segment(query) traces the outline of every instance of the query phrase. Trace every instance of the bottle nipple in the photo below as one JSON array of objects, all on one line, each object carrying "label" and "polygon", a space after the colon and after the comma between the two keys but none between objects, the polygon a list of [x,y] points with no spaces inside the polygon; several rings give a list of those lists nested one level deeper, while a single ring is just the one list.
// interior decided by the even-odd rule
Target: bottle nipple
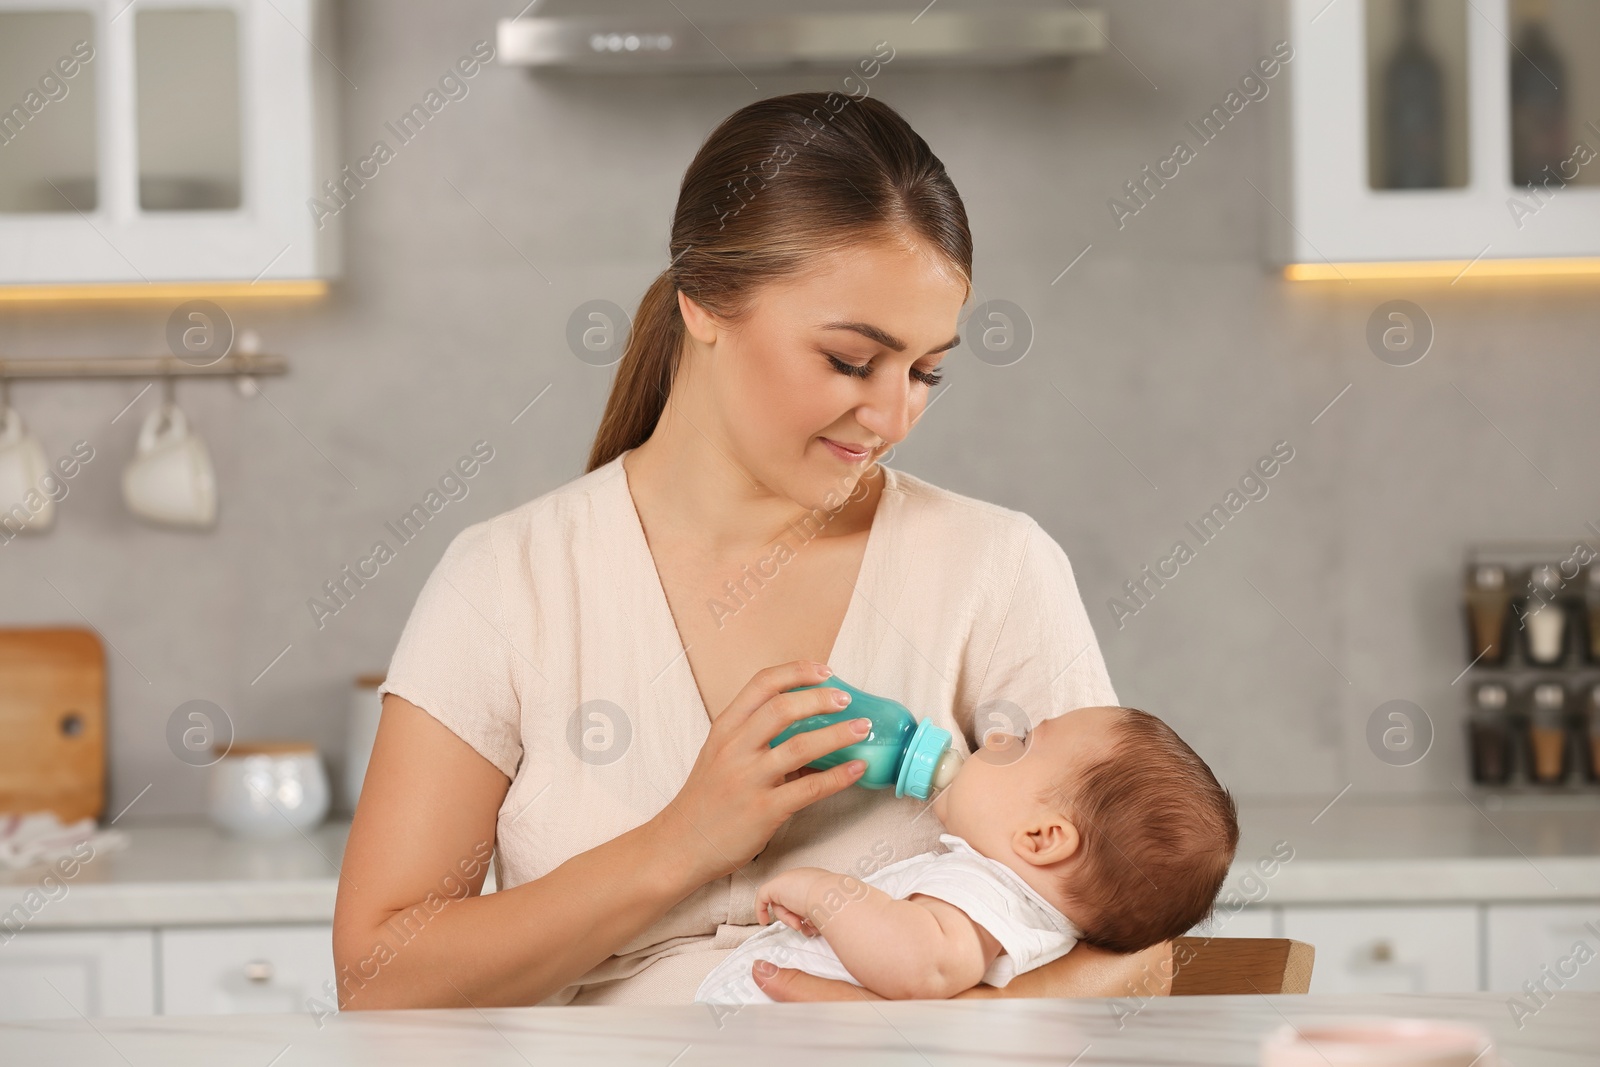
[{"label": "bottle nipple", "polygon": [[953,781],[960,768],[961,759],[953,749],[947,749],[939,758],[932,775],[932,786],[936,789],[944,789]]}]

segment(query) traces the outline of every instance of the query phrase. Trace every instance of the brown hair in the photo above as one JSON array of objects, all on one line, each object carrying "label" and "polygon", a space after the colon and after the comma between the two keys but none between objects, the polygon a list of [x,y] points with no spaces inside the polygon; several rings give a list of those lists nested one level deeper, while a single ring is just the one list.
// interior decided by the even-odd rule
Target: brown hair
[{"label": "brown hair", "polygon": [[1201,758],[1163,721],[1139,709],[1123,708],[1111,754],[1074,778],[1053,784],[1040,799],[1072,814],[1081,837],[1081,859],[1070,887],[1063,886],[1062,896],[1073,903],[1073,918],[1084,932],[1084,941],[1120,953],[1135,952],[1186,933],[1210,915],[1240,839],[1235,802]]},{"label": "brown hair", "polygon": [[737,110],[712,131],[684,173],[670,236],[671,261],[642,297],[588,460],[590,472],[648,439],[663,412],[679,360],[685,330],[676,299],[679,290],[721,319],[732,321],[746,311],[757,286],[802,274],[818,254],[867,239],[899,238],[925,241],[970,279],[972,248],[964,206],[942,163],[896,111],[876,99],[846,97],[836,93],[806,92],[764,99]]}]

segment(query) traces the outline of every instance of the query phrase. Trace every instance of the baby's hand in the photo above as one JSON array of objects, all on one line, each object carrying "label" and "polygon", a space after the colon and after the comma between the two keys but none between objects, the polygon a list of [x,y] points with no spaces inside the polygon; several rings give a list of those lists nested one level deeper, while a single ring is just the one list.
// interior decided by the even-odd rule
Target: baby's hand
[{"label": "baby's hand", "polygon": [[816,867],[799,867],[785,871],[764,883],[758,890],[756,901],[757,918],[762,924],[777,920],[809,937],[816,937],[820,932],[808,917],[808,903],[819,880],[836,878],[832,872]]}]

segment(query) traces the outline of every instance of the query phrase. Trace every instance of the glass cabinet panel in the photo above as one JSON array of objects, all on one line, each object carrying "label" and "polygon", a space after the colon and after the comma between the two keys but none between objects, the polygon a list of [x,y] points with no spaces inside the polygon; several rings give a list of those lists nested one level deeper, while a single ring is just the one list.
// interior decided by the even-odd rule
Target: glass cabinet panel
[{"label": "glass cabinet panel", "polygon": [[1456,188],[1468,185],[1467,0],[1367,0],[1365,25],[1369,183],[1374,190]]},{"label": "glass cabinet panel", "polygon": [[96,76],[93,17],[88,11],[0,12],[0,212],[15,213],[93,211],[98,205]]},{"label": "glass cabinet panel", "polygon": [[135,54],[140,207],[147,211],[214,210],[239,208],[241,201],[241,155],[240,76],[237,16],[232,9],[218,8],[139,10],[135,16]]},{"label": "glass cabinet panel", "polygon": [[1600,185],[1600,101],[1600,61],[1596,57],[1596,45],[1600,45],[1600,4],[1592,0],[1513,0],[1511,7],[1510,87],[1511,105],[1511,182],[1522,187],[1531,183],[1553,189],[1566,184]]}]

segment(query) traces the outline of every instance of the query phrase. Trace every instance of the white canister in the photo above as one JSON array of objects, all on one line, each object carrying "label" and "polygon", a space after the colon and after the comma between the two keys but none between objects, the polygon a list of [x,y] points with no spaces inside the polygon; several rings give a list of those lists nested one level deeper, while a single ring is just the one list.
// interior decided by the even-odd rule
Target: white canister
[{"label": "white canister", "polygon": [[309,741],[237,742],[211,768],[208,793],[208,810],[213,823],[236,836],[260,839],[294,836],[319,826],[328,813],[330,798],[328,778],[316,749]]},{"label": "white canister", "polygon": [[357,804],[377,732],[383,697],[376,691],[386,677],[380,673],[357,676],[350,695],[343,779],[341,783],[341,799],[347,810],[353,812]]}]

